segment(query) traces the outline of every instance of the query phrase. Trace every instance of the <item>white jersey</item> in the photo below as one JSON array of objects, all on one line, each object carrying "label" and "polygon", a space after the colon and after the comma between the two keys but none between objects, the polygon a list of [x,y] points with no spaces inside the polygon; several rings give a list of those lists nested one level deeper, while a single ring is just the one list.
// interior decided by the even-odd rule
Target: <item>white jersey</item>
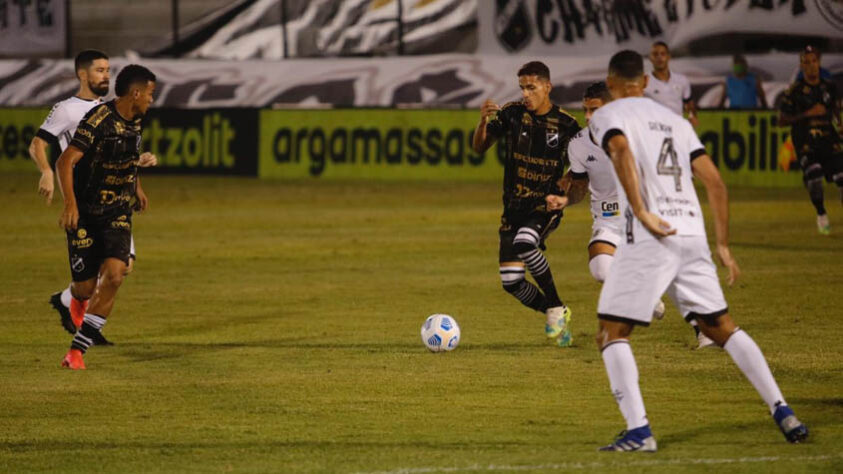
[{"label": "white jersey", "polygon": [[570,171],[575,175],[587,174],[589,181],[589,190],[591,197],[591,211],[594,219],[620,219],[620,210],[613,166],[611,160],[606,153],[591,140],[587,127],[576,134],[570,141],[568,145],[568,155],[570,162]]},{"label": "white jersey", "polygon": [[[56,103],[40,128],[38,132],[38,136],[46,141],[51,141],[52,138],[57,138],[61,151],[64,151],[70,142],[74,134],[79,123],[88,111],[104,102],[101,98],[90,100],[85,100],[74,96]],[[45,131],[49,136],[44,136]]]},{"label": "white jersey", "polygon": [[648,75],[648,84],[644,91],[646,97],[653,99],[679,115],[682,116],[684,111],[684,103],[691,99],[691,89],[689,80],[685,75],[671,71],[669,75],[668,81],[664,82],[656,78],[651,71]]},{"label": "white jersey", "polygon": [[[604,147],[613,136],[623,134],[627,139],[636,164],[639,180],[640,192],[647,209],[669,223],[679,236],[706,236],[701,207],[692,182],[691,160],[707,152],[689,122],[678,115],[668,113],[665,107],[646,97],[630,97],[613,101],[597,110],[590,121],[589,128],[594,139]],[[620,182],[616,180],[620,206],[626,220],[627,243],[655,238],[633,215]]]}]

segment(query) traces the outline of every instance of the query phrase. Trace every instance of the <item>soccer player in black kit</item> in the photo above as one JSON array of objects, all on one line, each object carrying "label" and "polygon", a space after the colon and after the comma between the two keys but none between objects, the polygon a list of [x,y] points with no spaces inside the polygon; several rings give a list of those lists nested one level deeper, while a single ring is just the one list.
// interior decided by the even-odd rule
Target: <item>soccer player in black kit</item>
[{"label": "soccer player in black kit", "polygon": [[[556,186],[565,171],[567,143],[580,129],[576,119],[550,101],[551,86],[549,69],[545,64],[535,61],[524,64],[517,73],[522,96],[522,101],[508,103],[501,108],[488,99],[481,108],[481,118],[473,137],[473,149],[481,154],[501,138],[506,150],[503,190],[503,212],[501,220],[499,258],[500,272],[503,288],[526,306],[546,315],[545,334],[561,347],[569,347],[573,342],[570,328],[571,310],[564,305],[557,292],[549,265],[542,252],[545,239],[559,224],[562,211],[547,211],[545,195],[565,193]],[[538,287],[525,279],[525,266],[530,272]]]},{"label": "soccer player in black kit", "polygon": [[142,130],[141,121],[153,100],[156,78],[152,72],[140,65],[129,65],[121,70],[116,80],[116,99],[92,108],[78,125],[74,137],[56,163],[65,206],[58,224],[66,231],[73,290],[74,294],[92,295],[81,326],[74,336],[70,348],[61,365],[73,369],[85,369],[83,355],[97,337],[112,309],[129,262],[133,202],[136,197],[137,174]]},{"label": "soccer player in black kit", "polygon": [[804,76],[791,85],[784,95],[780,107],[779,124],[785,126],[792,126],[791,136],[803,175],[803,179],[811,200],[816,209],[818,231],[827,236],[830,232],[830,225],[824,205],[823,190],[823,176],[828,181],[834,181],[840,191],[841,202],[843,199],[843,142],[833,123],[834,117],[840,125],[840,99],[835,84],[821,77],[820,72],[820,54],[815,48],[808,46],[800,53],[800,67]]}]

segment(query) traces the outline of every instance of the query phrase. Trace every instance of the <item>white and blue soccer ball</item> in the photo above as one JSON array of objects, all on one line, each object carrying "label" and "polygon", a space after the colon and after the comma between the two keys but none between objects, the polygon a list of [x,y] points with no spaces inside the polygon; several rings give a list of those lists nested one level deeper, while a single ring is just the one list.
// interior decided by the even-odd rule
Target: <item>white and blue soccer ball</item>
[{"label": "white and blue soccer ball", "polygon": [[452,316],[445,314],[434,314],[429,316],[421,328],[421,338],[425,345],[430,351],[435,352],[451,351],[458,346],[460,338],[460,328],[456,321]]}]

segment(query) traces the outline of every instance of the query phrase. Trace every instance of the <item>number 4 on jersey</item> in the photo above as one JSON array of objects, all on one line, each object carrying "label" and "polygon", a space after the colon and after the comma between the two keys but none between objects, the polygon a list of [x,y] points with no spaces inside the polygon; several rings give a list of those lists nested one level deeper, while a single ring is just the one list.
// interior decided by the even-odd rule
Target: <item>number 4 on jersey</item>
[{"label": "number 4 on jersey", "polygon": [[[677,156],[673,146],[673,141],[670,137],[665,139],[661,147],[660,155],[657,164],[657,173],[660,175],[672,175],[674,178],[676,192],[681,192],[681,178],[682,170],[679,164]],[[669,159],[671,163],[667,163]]]}]

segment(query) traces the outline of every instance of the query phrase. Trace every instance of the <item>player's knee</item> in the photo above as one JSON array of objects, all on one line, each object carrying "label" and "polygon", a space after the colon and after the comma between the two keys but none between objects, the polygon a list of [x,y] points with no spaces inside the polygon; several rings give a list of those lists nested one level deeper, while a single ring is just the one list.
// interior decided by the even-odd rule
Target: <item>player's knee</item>
[{"label": "player's knee", "polygon": [[539,247],[540,237],[536,231],[528,227],[524,227],[519,229],[513,241],[513,249],[519,256],[533,251]]},{"label": "player's knee", "polygon": [[613,261],[613,256],[608,254],[598,254],[589,261],[589,268],[593,277],[598,281],[602,283],[607,277]]},{"label": "player's knee", "polygon": [[500,276],[503,289],[509,293],[515,293],[520,287],[525,278],[525,271],[524,267],[518,266],[501,266],[499,270],[500,272]]},{"label": "player's knee", "polygon": [[121,268],[108,267],[101,277],[102,283],[112,287],[117,288],[121,285],[125,275],[125,267]]}]

